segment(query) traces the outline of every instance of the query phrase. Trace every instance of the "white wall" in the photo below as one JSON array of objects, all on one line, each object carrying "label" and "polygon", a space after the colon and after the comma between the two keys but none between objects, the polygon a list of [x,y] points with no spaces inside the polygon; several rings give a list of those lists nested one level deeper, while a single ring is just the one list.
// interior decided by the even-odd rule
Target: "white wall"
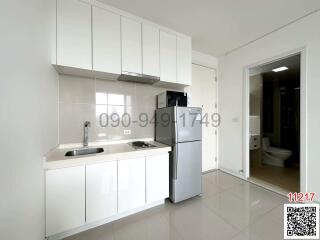
[{"label": "white wall", "polygon": [[13,1],[2,1],[0,9],[0,27],[1,31],[0,46],[0,84],[0,124],[1,128],[0,145],[0,238],[8,240],[18,239],[31,240],[37,240],[44,239],[44,179],[42,161],[42,157],[48,150],[56,145],[58,141],[57,132],[58,100],[57,75],[50,64],[51,48],[51,32],[53,28],[51,16],[52,5],[55,1],[47,0],[33,0],[27,1],[15,0]]},{"label": "white wall", "polygon": [[217,58],[213,56],[196,51],[193,50],[192,53],[192,63],[200,65],[211,68],[217,69],[218,67],[218,58]]},{"label": "white wall", "polygon": [[240,169],[244,169],[243,162],[243,135],[243,96],[244,70],[246,66],[251,65],[264,60],[302,47],[306,47],[306,55],[307,67],[306,65],[307,117],[306,121],[307,127],[306,137],[307,169],[307,191],[316,191],[319,197],[320,191],[320,177],[319,173],[320,165],[318,150],[318,139],[320,135],[320,112],[319,108],[320,98],[319,92],[320,86],[320,32],[318,29],[320,21],[320,11],[267,36],[247,46],[219,59],[219,70],[220,74],[219,89],[219,107],[222,118],[219,141],[220,151],[220,165],[238,175]]}]

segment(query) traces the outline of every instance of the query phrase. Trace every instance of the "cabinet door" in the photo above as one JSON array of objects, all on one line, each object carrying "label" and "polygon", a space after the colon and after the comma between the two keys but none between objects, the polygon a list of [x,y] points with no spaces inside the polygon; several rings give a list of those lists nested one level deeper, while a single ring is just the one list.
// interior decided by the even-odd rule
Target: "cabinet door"
[{"label": "cabinet door", "polygon": [[121,74],[121,50],[120,27],[120,15],[115,14],[101,8],[93,6],[92,9],[92,22],[93,54],[93,70],[117,74]]},{"label": "cabinet door", "polygon": [[84,69],[92,69],[91,35],[91,8],[90,4],[82,2],[78,0],[57,0],[57,64],[60,65]]},{"label": "cabinet door", "polygon": [[147,203],[152,203],[169,197],[169,154],[164,154],[162,155],[150,156],[146,157],[146,189]]},{"label": "cabinet door", "polygon": [[134,209],[141,206],[145,205],[145,157],[141,158],[123,160],[119,160],[118,163],[118,209],[119,213]]},{"label": "cabinet door", "polygon": [[125,72],[142,73],[142,49],[141,28],[141,24],[133,20],[129,19],[125,17],[121,17],[121,30],[122,52],[122,71]]},{"label": "cabinet door", "polygon": [[48,170],[46,173],[46,235],[48,236],[68,230],[85,224],[85,166],[77,166],[79,167],[74,167],[52,170]]},{"label": "cabinet door", "polygon": [[177,83],[183,84],[186,85],[191,85],[192,83],[192,73],[191,69],[192,61],[192,53],[191,40],[190,38],[186,38],[178,37],[177,40]]},{"label": "cabinet door", "polygon": [[112,161],[103,163],[88,165],[86,167],[86,223],[97,221],[111,216],[117,213],[117,161]]},{"label": "cabinet door", "polygon": [[142,46],[143,58],[142,56],[143,62],[143,74],[160,77],[159,76],[159,63],[160,59],[159,54],[159,29],[153,26],[147,24],[143,24],[142,27],[143,27],[142,32]]},{"label": "cabinet door", "polygon": [[175,35],[162,31],[160,31],[160,80],[165,82],[176,83],[177,79],[177,46],[176,48],[177,39]]}]

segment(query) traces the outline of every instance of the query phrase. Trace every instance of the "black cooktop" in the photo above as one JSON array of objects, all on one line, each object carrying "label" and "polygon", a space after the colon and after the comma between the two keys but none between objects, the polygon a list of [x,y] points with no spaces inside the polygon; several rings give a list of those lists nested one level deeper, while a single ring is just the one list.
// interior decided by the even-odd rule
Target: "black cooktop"
[{"label": "black cooktop", "polygon": [[132,142],[131,145],[135,148],[149,148],[154,147],[156,146],[149,143],[142,141],[134,141],[136,142]]}]

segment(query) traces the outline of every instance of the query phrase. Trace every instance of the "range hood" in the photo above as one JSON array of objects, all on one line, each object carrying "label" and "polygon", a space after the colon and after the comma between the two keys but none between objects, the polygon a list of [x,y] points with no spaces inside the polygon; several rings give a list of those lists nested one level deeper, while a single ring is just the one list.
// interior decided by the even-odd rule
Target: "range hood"
[{"label": "range hood", "polygon": [[152,84],[158,81],[160,81],[160,78],[158,77],[149,75],[141,74],[130,72],[123,71],[121,75],[119,76],[118,80],[132,82],[143,83],[148,84]]}]

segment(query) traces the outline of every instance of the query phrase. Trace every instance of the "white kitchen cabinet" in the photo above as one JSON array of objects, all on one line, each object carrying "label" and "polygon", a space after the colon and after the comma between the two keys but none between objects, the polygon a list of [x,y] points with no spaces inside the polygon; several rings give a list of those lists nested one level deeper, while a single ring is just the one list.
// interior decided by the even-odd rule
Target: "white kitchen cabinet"
[{"label": "white kitchen cabinet", "polygon": [[120,19],[120,15],[113,13],[99,7],[93,6],[92,9],[92,37],[93,45],[92,43],[93,55],[93,70],[97,71],[110,73],[117,74],[121,74],[121,58]]},{"label": "white kitchen cabinet", "polygon": [[143,62],[143,74],[160,77],[159,70],[159,60],[160,62],[159,49],[160,45],[159,40],[159,28],[156,27],[149,24],[144,23],[142,26],[142,50],[143,58],[142,56]]},{"label": "white kitchen cabinet", "polygon": [[176,83],[177,81],[177,39],[176,35],[162,31],[160,29],[160,81],[165,82],[172,83]]},{"label": "white kitchen cabinet", "polygon": [[68,230],[78,227],[85,224],[85,166],[76,166],[78,167],[73,167],[46,171],[46,236],[48,236]]},{"label": "white kitchen cabinet", "polygon": [[76,0],[57,0],[57,60],[56,64],[75,68],[87,69],[92,70],[92,55],[91,32],[91,5],[82,1]]},{"label": "white kitchen cabinet", "polygon": [[169,197],[169,154],[161,154],[163,155],[147,156],[146,159],[146,194],[147,204],[152,203]]},{"label": "white kitchen cabinet", "polygon": [[121,19],[121,31],[122,53],[122,72],[130,72],[142,74],[142,40],[141,23],[122,16]]},{"label": "white kitchen cabinet", "polygon": [[185,85],[192,85],[192,53],[191,40],[192,39],[188,38],[177,37],[177,83]]},{"label": "white kitchen cabinet", "polygon": [[144,205],[145,203],[145,156],[140,158],[121,160],[118,161],[118,211],[119,213],[128,211]]},{"label": "white kitchen cabinet", "polygon": [[88,223],[104,219],[111,216],[117,214],[117,160],[108,162],[93,164],[86,166],[86,222]]}]

